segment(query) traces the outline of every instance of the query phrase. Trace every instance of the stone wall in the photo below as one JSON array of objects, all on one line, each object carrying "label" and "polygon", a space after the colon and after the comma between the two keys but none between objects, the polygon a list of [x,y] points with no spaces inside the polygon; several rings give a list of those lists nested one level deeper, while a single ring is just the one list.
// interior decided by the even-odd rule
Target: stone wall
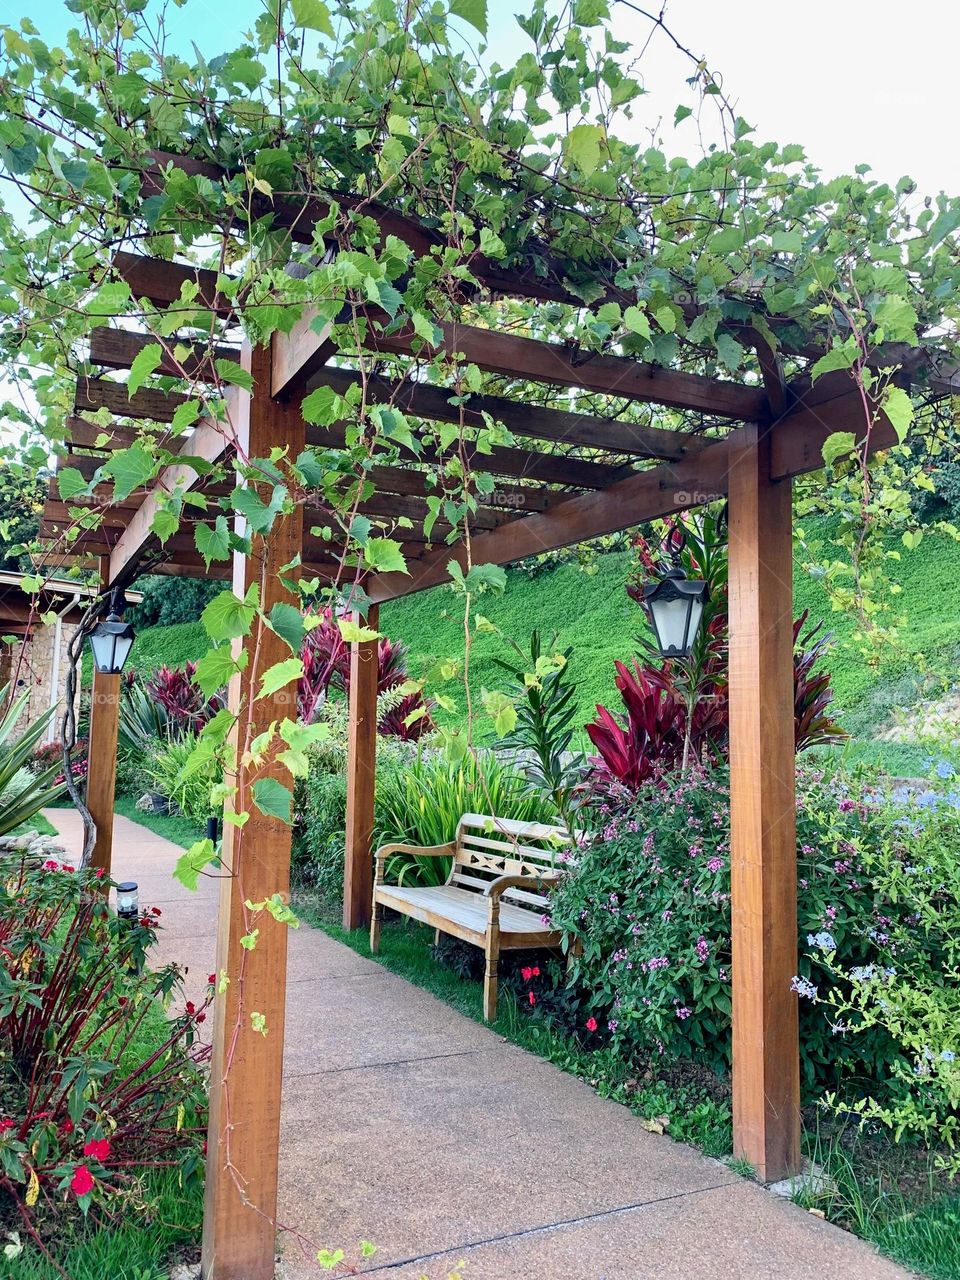
[{"label": "stone wall", "polygon": [[[56,702],[59,711],[52,720],[43,741],[53,741],[58,737],[60,715],[63,705],[67,667],[67,646],[77,627],[62,622],[60,633],[60,661],[56,664],[55,651],[57,629],[55,624],[34,627],[28,640],[3,648],[0,660],[0,687],[14,680],[14,687],[10,692],[13,697],[21,696],[25,690],[29,692],[29,700],[16,725],[16,732],[22,732],[48,709],[52,701]],[[53,690],[54,668],[58,665],[55,690]]]}]

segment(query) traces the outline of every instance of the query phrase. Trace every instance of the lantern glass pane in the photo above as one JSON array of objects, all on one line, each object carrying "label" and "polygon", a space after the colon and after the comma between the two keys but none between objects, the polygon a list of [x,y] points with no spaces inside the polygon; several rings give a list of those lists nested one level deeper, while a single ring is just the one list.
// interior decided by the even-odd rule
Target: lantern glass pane
[{"label": "lantern glass pane", "polygon": [[134,641],[134,635],[116,637],[115,641],[114,660],[113,672],[121,672],[127,660]]},{"label": "lantern glass pane", "polygon": [[116,900],[117,911],[123,913],[136,913],[138,909],[138,884],[125,883],[118,886]]},{"label": "lantern glass pane", "polygon": [[688,634],[688,620],[692,601],[690,597],[680,597],[672,599],[654,599],[651,603],[651,609],[657,633],[661,651],[666,656],[676,656],[686,652],[686,642]]},{"label": "lantern glass pane", "polygon": [[108,674],[114,671],[114,653],[116,637],[113,635],[94,632],[90,638],[95,664],[99,672]]},{"label": "lantern glass pane", "polygon": [[702,598],[691,597],[691,607],[688,625],[688,632],[686,642],[686,653],[691,651],[698,635],[705,603]]}]

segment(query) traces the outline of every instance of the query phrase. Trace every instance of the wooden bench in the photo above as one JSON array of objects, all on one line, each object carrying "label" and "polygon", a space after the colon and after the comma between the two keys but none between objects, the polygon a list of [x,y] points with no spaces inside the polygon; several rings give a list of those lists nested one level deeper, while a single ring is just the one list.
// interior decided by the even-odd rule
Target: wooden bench
[{"label": "wooden bench", "polygon": [[[370,945],[373,953],[378,950],[383,906],[483,949],[485,955],[484,1018],[489,1021],[496,1019],[499,952],[560,945],[561,933],[543,921],[549,904],[543,890],[558,879],[557,854],[570,840],[565,828],[467,813],[460,819],[456,839],[443,845],[421,848],[401,843],[384,844],[376,853]],[[387,859],[396,853],[428,857],[452,857],[451,871],[445,884],[433,887],[407,887],[385,883]]]}]

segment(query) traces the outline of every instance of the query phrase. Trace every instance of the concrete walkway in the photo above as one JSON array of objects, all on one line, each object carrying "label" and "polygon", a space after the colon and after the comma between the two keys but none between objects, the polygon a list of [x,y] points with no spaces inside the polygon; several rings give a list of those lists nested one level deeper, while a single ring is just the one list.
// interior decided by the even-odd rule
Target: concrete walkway
[{"label": "concrete walkway", "polygon": [[[349,1259],[359,1240],[370,1239],[379,1249],[361,1272],[378,1280],[444,1280],[462,1259],[464,1280],[904,1280],[909,1275],[861,1241],[730,1173],[723,1164],[644,1129],[625,1107],[600,1099],[588,1086],[522,1050],[318,931],[304,927],[291,932],[282,1133],[281,1217],[324,1247],[345,1249]],[[115,879],[137,879],[142,906],[161,906],[163,929],[156,959],[188,967],[188,994],[202,994],[214,957],[216,892],[210,880],[192,895],[170,877],[180,849],[119,815],[115,827]],[[286,1280],[315,1280],[322,1273],[288,1236],[282,1247]],[[74,850],[80,847],[79,818],[72,810],[49,810],[46,815]]]}]

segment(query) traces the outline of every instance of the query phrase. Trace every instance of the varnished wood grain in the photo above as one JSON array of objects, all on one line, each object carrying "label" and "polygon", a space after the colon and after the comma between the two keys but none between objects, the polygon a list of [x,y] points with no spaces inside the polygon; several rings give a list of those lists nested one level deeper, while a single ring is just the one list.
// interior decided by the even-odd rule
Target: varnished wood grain
[{"label": "varnished wood grain", "polygon": [[[346,929],[364,927],[369,923],[373,880],[373,857],[372,842],[374,819],[378,661],[378,640],[351,643],[350,669],[344,898],[343,903],[343,922]],[[375,604],[368,613],[366,626],[377,629],[379,610]]]},{"label": "varnished wood grain", "polygon": [[798,1172],[800,1164],[799,1042],[797,997],[789,987],[797,968],[797,908],[794,707],[792,652],[792,547],[790,482],[769,480],[770,440],[750,425],[730,437],[729,530],[729,656],[733,1038],[734,1151],[751,1162],[762,1181],[772,1181]]}]

